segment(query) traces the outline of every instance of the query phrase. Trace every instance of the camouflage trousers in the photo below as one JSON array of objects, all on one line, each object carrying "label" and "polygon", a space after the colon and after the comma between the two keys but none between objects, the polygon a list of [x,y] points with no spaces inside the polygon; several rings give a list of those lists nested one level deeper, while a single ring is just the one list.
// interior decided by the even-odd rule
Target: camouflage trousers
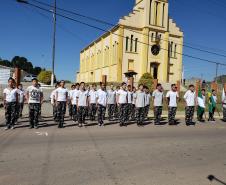
[{"label": "camouflage trousers", "polygon": [[115,108],[116,105],[114,104],[108,104],[108,116],[109,120],[112,120],[114,116]]},{"label": "camouflage trousers", "polygon": [[106,109],[106,107],[102,105],[98,104],[98,123],[99,125],[103,125],[104,124],[104,120]]},{"label": "camouflage trousers", "polygon": [[115,118],[119,118],[120,114],[120,108],[117,104],[115,105],[114,116]]},{"label": "camouflage trousers", "polygon": [[154,123],[155,123],[159,124],[161,120],[162,111],[163,107],[161,106],[155,106],[154,109]]},{"label": "camouflage trousers", "polygon": [[70,103],[68,103],[68,108],[69,116],[72,117],[72,104]]},{"label": "camouflage trousers", "polygon": [[53,116],[54,120],[57,120],[57,107],[54,103],[52,106],[53,106]]},{"label": "camouflage trousers", "polygon": [[57,103],[57,120],[59,121],[59,125],[57,126],[62,127],[63,127],[64,119],[66,112],[66,101],[60,101],[58,102]]},{"label": "camouflage trousers", "polygon": [[78,109],[78,120],[79,124],[84,124],[85,122],[85,120],[87,108],[86,106],[79,106]]},{"label": "camouflage trousers", "polygon": [[23,107],[24,107],[24,103],[18,103],[18,107],[17,105],[18,109],[18,118],[21,117],[22,117]]},{"label": "camouflage trousers", "polygon": [[187,125],[188,125],[192,123],[192,121],[194,114],[195,107],[193,106],[186,106],[185,109],[185,121]]},{"label": "camouflage trousers", "polygon": [[42,104],[39,104],[40,108],[39,106],[39,116],[41,116]]},{"label": "camouflage trousers", "polygon": [[150,109],[150,105],[146,105],[144,108],[144,117],[147,118],[148,117],[149,109]]},{"label": "camouflage trousers", "polygon": [[137,123],[138,125],[142,125],[144,121],[145,117],[145,107],[137,107],[136,110],[136,115]]},{"label": "camouflage trousers", "polygon": [[127,109],[127,104],[120,104],[119,107],[119,112],[120,110],[119,115],[119,119],[120,125],[124,125],[126,121],[127,117],[127,112],[128,114]]},{"label": "camouflage trousers", "polygon": [[96,104],[90,104],[89,111],[90,120],[93,121],[95,120],[96,112],[97,112],[97,108]]},{"label": "camouflage trousers", "polygon": [[226,108],[223,107],[223,121],[226,121]]},{"label": "camouflage trousers", "polygon": [[5,106],[5,113],[6,125],[8,128],[12,126],[14,126],[15,122],[17,118],[16,117],[16,110],[17,106],[16,102],[7,102]]},{"label": "camouflage trousers", "polygon": [[175,117],[176,115],[177,107],[169,107],[168,110],[168,118],[169,124],[175,124]]},{"label": "camouflage trousers", "polygon": [[127,106],[127,114],[126,112],[127,117],[126,120],[129,121],[131,117],[132,114],[133,104],[128,103]]},{"label": "camouflage trousers", "polygon": [[78,119],[77,106],[78,105],[72,105],[72,117],[73,121],[77,121]]},{"label": "camouflage trousers", "polygon": [[131,119],[134,120],[135,120],[136,116],[136,109],[135,104],[132,104],[131,115]]},{"label": "camouflage trousers", "polygon": [[30,103],[29,106],[29,113],[30,123],[30,127],[38,126],[38,124],[39,120],[38,120],[40,112],[40,107],[41,107],[39,103]]}]

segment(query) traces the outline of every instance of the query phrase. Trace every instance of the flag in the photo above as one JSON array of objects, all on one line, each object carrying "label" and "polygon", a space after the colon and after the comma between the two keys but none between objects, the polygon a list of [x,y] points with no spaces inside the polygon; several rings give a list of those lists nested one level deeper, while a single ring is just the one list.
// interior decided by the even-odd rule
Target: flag
[{"label": "flag", "polygon": [[222,103],[224,101],[225,97],[225,91],[223,86],[222,97]]},{"label": "flag", "polygon": [[211,92],[209,99],[209,112],[212,113],[213,113],[213,108],[216,108],[216,102],[214,101],[212,93]]},{"label": "flag", "polygon": [[197,101],[198,101],[198,105],[197,114],[199,116],[201,116],[201,113],[202,115],[205,110],[205,105],[203,99],[203,98],[200,87],[199,86]]}]

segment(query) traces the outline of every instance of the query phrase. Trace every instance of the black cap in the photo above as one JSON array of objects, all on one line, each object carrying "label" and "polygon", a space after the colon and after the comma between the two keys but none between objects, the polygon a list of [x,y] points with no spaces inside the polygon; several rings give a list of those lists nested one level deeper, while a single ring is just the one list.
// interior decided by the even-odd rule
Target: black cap
[{"label": "black cap", "polygon": [[38,79],[37,78],[33,78],[32,81],[38,81]]}]

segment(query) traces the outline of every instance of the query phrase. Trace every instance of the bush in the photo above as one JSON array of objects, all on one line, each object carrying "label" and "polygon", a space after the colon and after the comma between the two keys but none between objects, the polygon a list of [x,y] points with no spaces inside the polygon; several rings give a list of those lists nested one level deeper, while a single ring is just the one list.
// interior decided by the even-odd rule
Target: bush
[{"label": "bush", "polygon": [[51,84],[51,78],[52,72],[50,71],[41,71],[38,76],[38,80],[43,83],[49,85]]},{"label": "bush", "polygon": [[151,74],[152,73],[144,73],[141,77],[139,81],[139,84],[142,84],[146,86],[151,90],[152,88],[153,82],[153,78]]}]

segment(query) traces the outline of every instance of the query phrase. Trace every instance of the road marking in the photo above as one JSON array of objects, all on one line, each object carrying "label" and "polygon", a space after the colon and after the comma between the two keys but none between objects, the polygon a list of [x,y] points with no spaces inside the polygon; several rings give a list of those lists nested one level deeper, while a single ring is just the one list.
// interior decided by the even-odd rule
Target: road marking
[{"label": "road marking", "polygon": [[45,135],[43,136],[48,136],[48,132],[36,132],[36,134],[40,136]]}]

